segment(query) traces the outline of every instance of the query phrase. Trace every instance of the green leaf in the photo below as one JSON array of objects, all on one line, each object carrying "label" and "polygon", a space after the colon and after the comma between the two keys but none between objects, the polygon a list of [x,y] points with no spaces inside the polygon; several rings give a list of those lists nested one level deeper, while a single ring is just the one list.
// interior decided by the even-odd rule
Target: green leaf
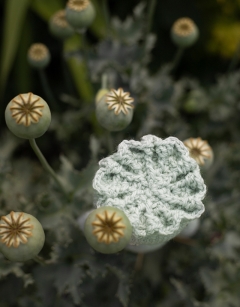
[{"label": "green leaf", "polygon": [[1,56],[0,75],[0,92],[2,93],[5,87],[6,82],[14,60],[21,36],[22,28],[30,1],[31,0],[7,0],[5,6],[5,11],[4,15],[5,15],[3,35],[2,52]]}]

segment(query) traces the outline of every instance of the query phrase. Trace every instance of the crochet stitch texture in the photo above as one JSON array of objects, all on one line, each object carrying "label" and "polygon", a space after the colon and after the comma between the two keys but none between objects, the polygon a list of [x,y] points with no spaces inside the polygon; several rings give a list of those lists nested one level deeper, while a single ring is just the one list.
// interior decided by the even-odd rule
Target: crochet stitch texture
[{"label": "crochet stitch texture", "polygon": [[128,217],[133,227],[133,233],[130,242],[132,245],[165,243],[182,231],[182,230],[190,221],[200,217],[204,210],[204,206],[202,202],[206,192],[206,187],[200,173],[199,167],[195,160],[189,156],[189,151],[180,140],[174,137],[169,137],[164,140],[153,135],[146,135],[139,141],[129,140],[125,140],[119,144],[117,152],[99,162],[100,168],[96,173],[93,182],[93,188],[97,191],[97,195],[96,207],[105,206],[113,206],[123,210]]}]

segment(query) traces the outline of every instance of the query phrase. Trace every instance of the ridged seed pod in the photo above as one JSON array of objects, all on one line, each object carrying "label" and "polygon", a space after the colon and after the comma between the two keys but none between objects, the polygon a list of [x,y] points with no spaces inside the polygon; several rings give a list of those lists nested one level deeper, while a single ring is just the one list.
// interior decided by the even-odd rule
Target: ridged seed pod
[{"label": "ridged seed pod", "polygon": [[66,19],[66,14],[65,10],[59,10],[53,15],[49,21],[49,29],[52,34],[56,37],[60,39],[66,39],[74,34],[74,30],[69,24]]},{"label": "ridged seed pod", "polygon": [[96,107],[96,115],[99,123],[105,128],[110,131],[118,131],[122,130],[128,126],[132,120],[133,114],[133,108],[134,108],[133,104],[134,99],[130,97],[128,92],[124,92],[122,88],[120,88],[117,90],[113,89],[106,94],[97,102]]},{"label": "ridged seed pod", "polygon": [[84,229],[85,236],[88,242],[95,250],[105,254],[117,253],[126,247],[131,237],[132,233],[132,227],[130,222],[128,218],[123,211],[117,208],[108,206],[104,206],[99,208],[92,211],[87,217],[85,222]]},{"label": "ridged seed pod", "polygon": [[51,58],[49,50],[46,45],[45,45],[41,43],[36,43],[31,45],[28,51],[27,58],[30,65],[31,66],[34,68],[41,69],[45,68],[49,63]]},{"label": "ridged seed pod", "polygon": [[25,94],[20,94],[11,100],[8,104],[5,111],[5,117],[6,123],[10,131],[17,136],[21,138],[28,139],[38,138],[44,134],[47,130],[50,124],[51,120],[51,113],[48,104],[40,97],[31,93]]},{"label": "ridged seed pod", "polygon": [[203,140],[199,137],[197,138],[191,138],[187,139],[183,142],[186,147],[188,148],[190,156],[196,161],[201,168],[206,170],[207,169],[212,165],[214,157],[213,151],[211,147],[208,143],[207,141]]},{"label": "ridged seed pod", "polygon": [[92,23],[94,19],[96,14],[95,9],[91,1],[87,0],[70,0],[67,2],[66,9],[66,18],[68,22],[73,28],[77,30],[82,29],[88,27]]},{"label": "ridged seed pod", "polygon": [[175,21],[171,29],[171,36],[172,40],[177,46],[185,48],[190,46],[194,44],[198,38],[199,34],[199,32],[198,28],[192,19],[185,17],[179,19]]},{"label": "ridged seed pod", "polygon": [[45,240],[45,235],[42,226],[38,220],[33,216],[29,214],[21,212],[13,212],[13,210],[10,214],[1,217],[0,224],[0,252],[8,259],[12,261],[17,261],[22,262],[33,258],[38,255],[42,248],[44,244]]}]

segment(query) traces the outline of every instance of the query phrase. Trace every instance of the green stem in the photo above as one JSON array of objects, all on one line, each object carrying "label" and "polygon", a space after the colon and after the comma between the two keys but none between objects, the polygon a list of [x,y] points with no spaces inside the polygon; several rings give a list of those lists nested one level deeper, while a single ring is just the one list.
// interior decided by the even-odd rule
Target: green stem
[{"label": "green stem", "polygon": [[56,109],[58,109],[58,106],[56,101],[54,97],[48,82],[45,71],[43,69],[39,69],[38,71],[39,75],[43,88],[44,91],[50,105]]},{"label": "green stem", "polygon": [[155,13],[156,2],[157,4],[156,0],[151,0],[149,6],[148,12],[147,25],[147,34],[151,32],[152,25],[153,21],[154,11]]},{"label": "green stem", "polygon": [[239,42],[234,54],[229,66],[228,71],[229,73],[233,71],[236,67],[239,61],[240,55],[240,42]]},{"label": "green stem", "polygon": [[172,72],[176,70],[176,69],[179,64],[184,52],[185,48],[181,47],[179,47],[175,55],[174,59],[172,63],[171,70]]},{"label": "green stem", "polygon": [[103,73],[101,77],[101,87],[102,89],[106,89],[107,87],[107,85],[108,77],[106,73]]},{"label": "green stem", "polygon": [[32,148],[42,165],[45,170],[50,174],[66,197],[68,198],[68,196],[67,192],[66,192],[64,187],[61,183],[56,174],[47,161],[41,152],[39,148],[36,143],[35,139],[29,139],[29,142]]},{"label": "green stem", "polygon": [[110,31],[110,17],[108,8],[107,4],[107,0],[102,0],[102,7],[105,23],[106,21],[106,34],[108,35]]},{"label": "green stem", "polygon": [[107,131],[107,141],[109,153],[112,154],[114,150],[114,148],[112,136],[110,131]]},{"label": "green stem", "polygon": [[37,256],[34,257],[33,260],[38,263],[44,266],[46,265],[46,263],[44,259],[37,255]]}]

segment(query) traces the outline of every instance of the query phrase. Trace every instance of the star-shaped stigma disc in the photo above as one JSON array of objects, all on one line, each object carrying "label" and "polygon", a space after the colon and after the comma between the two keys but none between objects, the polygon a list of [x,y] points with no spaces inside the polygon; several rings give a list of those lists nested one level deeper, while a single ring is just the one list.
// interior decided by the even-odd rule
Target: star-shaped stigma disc
[{"label": "star-shaped stigma disc", "polygon": [[29,93],[27,94],[20,94],[11,101],[11,105],[10,109],[11,111],[11,115],[15,120],[17,124],[22,124],[27,127],[31,125],[31,123],[37,123],[41,117],[42,115],[42,111],[44,107],[44,105],[40,102],[41,98],[32,94],[33,93]]},{"label": "star-shaped stigma disc", "polygon": [[211,159],[212,157],[212,150],[207,141],[202,140],[199,136],[198,138],[190,138],[184,141],[184,145],[189,149],[189,153],[192,158],[196,160],[196,162],[200,165],[204,165],[206,160]]},{"label": "star-shaped stigma disc", "polygon": [[118,242],[120,238],[124,236],[123,228],[124,229],[126,228],[122,221],[122,217],[121,217],[115,212],[108,212],[106,209],[103,213],[96,214],[96,220],[92,222],[92,226],[94,226],[93,234],[97,237],[98,242],[102,242],[106,244],[110,244],[112,242]]},{"label": "star-shaped stigma disc", "polygon": [[128,114],[129,110],[129,109],[133,109],[134,107],[132,104],[134,100],[134,99],[129,96],[131,94],[128,92],[124,92],[122,88],[117,89],[119,90],[112,89],[106,96],[106,102],[108,105],[108,109],[111,110],[113,109],[116,115],[117,115],[122,111],[125,115]]},{"label": "star-shaped stigma disc", "polygon": [[22,212],[14,212],[12,211],[9,215],[1,217],[0,226],[0,236],[1,242],[7,245],[7,247],[11,247],[12,246],[16,248],[20,245],[20,243],[26,244],[28,240],[29,239],[27,238],[32,236],[32,230],[33,226],[30,222],[30,218],[26,217],[24,217],[24,213]]}]

